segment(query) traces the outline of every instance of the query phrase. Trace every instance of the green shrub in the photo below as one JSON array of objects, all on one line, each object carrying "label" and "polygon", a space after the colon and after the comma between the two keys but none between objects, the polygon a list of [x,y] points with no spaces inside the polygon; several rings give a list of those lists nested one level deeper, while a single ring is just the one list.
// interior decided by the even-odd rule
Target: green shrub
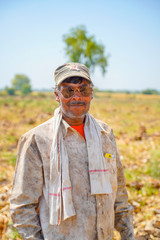
[{"label": "green shrub", "polygon": [[5,90],[7,93],[7,94],[11,95],[15,95],[15,89],[11,87],[6,87]]},{"label": "green shrub", "polygon": [[143,90],[142,93],[145,94],[150,95],[154,94],[158,95],[159,93],[159,91],[155,89],[145,89],[147,90]]}]

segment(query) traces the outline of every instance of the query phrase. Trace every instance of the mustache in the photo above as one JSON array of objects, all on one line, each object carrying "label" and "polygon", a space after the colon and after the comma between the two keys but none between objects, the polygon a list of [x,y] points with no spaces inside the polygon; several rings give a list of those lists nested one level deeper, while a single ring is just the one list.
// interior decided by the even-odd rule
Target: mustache
[{"label": "mustache", "polygon": [[86,105],[86,103],[82,101],[71,101],[67,104],[68,106],[73,105]]}]

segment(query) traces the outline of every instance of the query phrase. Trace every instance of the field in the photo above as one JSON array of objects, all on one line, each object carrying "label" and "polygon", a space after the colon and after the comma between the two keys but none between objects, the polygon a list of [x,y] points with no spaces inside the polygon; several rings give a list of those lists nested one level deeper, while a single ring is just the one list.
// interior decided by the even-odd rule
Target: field
[{"label": "field", "polygon": [[[124,168],[130,204],[134,207],[134,223],[136,239],[142,240],[145,239],[160,239],[160,149],[160,95],[144,95],[109,93],[99,93],[98,91],[93,99],[90,112],[95,118],[103,120],[113,128],[119,150]],[[15,229],[13,229],[9,211],[9,201],[14,173],[17,150],[16,150],[18,141],[21,135],[32,128],[52,117],[54,110],[58,105],[52,93],[33,93],[31,95],[23,97],[21,96],[14,96],[0,95],[0,132],[1,136],[0,149],[0,236],[3,240],[16,239],[21,239]],[[115,239],[119,239],[118,233],[115,233]]]}]

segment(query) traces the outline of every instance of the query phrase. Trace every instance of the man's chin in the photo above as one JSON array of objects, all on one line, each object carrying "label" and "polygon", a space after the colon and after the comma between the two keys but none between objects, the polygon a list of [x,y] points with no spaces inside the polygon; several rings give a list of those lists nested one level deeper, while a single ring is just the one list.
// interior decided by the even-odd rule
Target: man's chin
[{"label": "man's chin", "polygon": [[86,113],[82,114],[77,114],[73,113],[75,114],[69,114],[68,117],[72,119],[81,119],[85,117]]},{"label": "man's chin", "polygon": [[83,112],[83,113],[79,111],[75,112],[71,112],[63,113],[67,118],[74,119],[80,119],[84,118],[87,113],[88,112]]}]

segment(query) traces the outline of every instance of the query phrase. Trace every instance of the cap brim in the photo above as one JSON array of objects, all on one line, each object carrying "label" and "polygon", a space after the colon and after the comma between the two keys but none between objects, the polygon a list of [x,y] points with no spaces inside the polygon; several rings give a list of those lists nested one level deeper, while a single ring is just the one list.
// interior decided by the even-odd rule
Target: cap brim
[{"label": "cap brim", "polygon": [[86,75],[81,72],[71,72],[71,71],[63,77],[57,81],[57,85],[61,84],[64,80],[70,77],[75,77],[73,76],[77,77],[81,77],[84,78],[90,82],[92,82],[90,78]]}]

